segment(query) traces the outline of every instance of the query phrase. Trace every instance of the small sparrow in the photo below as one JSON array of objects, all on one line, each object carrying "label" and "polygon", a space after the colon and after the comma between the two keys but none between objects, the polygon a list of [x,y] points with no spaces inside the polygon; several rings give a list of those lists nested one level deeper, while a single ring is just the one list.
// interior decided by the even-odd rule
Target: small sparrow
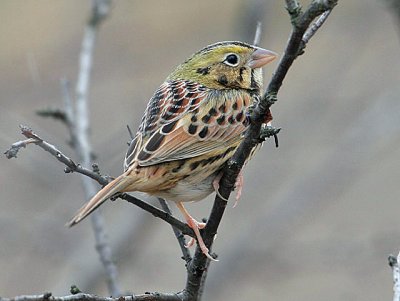
[{"label": "small sparrow", "polygon": [[[116,178],[103,188],[86,204],[81,208],[69,223],[70,227],[77,224],[105,201],[117,193],[139,191],[175,202],[188,224],[196,234],[197,241],[204,255],[213,260],[204,243],[199,230],[205,227],[204,223],[197,222],[186,210],[182,203],[202,200],[217,189],[224,163],[230,159],[241,142],[249,123],[248,112],[258,101],[263,82],[262,67],[275,59],[277,55],[273,52],[241,42],[219,42],[203,48],[177,67],[157,90],[149,102],[138,130],[127,151],[124,163],[124,173]],[[265,120],[266,124],[272,119],[269,113]],[[241,177],[237,181],[238,186],[242,182]],[[191,240],[188,245],[192,245],[195,240]]]}]

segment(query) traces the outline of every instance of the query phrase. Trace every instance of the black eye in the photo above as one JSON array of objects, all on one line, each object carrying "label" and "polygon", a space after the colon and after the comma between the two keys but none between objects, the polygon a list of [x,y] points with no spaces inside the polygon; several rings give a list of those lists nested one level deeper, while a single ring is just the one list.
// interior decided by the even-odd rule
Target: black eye
[{"label": "black eye", "polygon": [[235,54],[231,54],[227,55],[224,62],[229,65],[232,66],[237,66],[237,65],[239,61],[239,57]]}]

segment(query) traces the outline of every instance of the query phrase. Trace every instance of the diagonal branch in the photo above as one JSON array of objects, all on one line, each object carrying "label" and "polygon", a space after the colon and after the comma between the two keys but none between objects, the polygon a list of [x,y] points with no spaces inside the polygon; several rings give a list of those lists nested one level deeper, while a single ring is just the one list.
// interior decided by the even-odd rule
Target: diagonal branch
[{"label": "diagonal branch", "polygon": [[[186,241],[183,233],[178,229],[173,226],[172,227],[173,231],[178,241],[182,254],[182,259],[185,260],[186,264],[188,264],[192,259],[189,249],[186,246]],[[160,198],[158,198],[160,204],[163,210],[171,216],[172,216],[172,213],[167,203],[164,199]]]},{"label": "diagonal branch", "polygon": [[[272,104],[276,102],[277,98],[277,94],[287,73],[293,62],[301,53],[301,49],[304,35],[314,20],[326,11],[331,10],[337,4],[337,0],[327,0],[313,1],[303,13],[301,11],[297,1],[291,1],[287,0],[286,3],[290,14],[293,18],[293,11],[296,11],[297,17],[292,19],[293,29],[286,47],[285,52],[280,61],[276,69],[264,95],[261,98],[251,115],[251,125],[239,147],[232,158],[228,162],[223,171],[223,175],[220,181],[219,195],[216,196],[212,210],[202,236],[207,247],[211,247],[219,225],[227,204],[227,201],[234,186],[237,177],[241,169],[254,146],[259,142],[259,138],[260,132],[264,118]],[[185,291],[191,300],[197,300],[198,293],[201,287],[202,274],[206,268],[207,259],[202,253],[198,246],[190,266]]]},{"label": "diagonal branch", "polygon": [[[29,144],[34,144],[38,146],[49,153],[66,166],[64,170],[67,173],[76,172],[91,178],[103,186],[109,184],[109,178],[103,176],[96,172],[84,167],[79,164],[75,163],[72,159],[67,156],[55,146],[49,143],[32,131],[29,127],[21,126],[21,133],[28,139],[14,143],[5,153],[8,158],[16,157],[16,152],[22,148]],[[175,228],[182,232],[182,234],[191,236],[192,237],[196,237],[192,229],[184,223],[174,217],[170,214],[151,205],[146,202],[127,194],[121,194],[119,197],[147,211],[153,215],[165,221]]]}]

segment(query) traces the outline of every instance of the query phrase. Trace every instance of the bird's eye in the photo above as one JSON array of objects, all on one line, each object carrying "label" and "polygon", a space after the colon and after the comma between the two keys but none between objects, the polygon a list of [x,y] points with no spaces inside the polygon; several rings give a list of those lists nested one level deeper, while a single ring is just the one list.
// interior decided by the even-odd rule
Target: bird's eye
[{"label": "bird's eye", "polygon": [[225,59],[224,62],[225,63],[230,66],[233,66],[234,67],[238,65],[239,61],[239,57],[235,54],[228,54]]}]

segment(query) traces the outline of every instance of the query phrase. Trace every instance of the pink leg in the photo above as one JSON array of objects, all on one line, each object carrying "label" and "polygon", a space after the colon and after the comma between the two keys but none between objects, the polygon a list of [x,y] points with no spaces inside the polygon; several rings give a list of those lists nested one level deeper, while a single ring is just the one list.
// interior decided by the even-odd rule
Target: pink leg
[{"label": "pink leg", "polygon": [[[244,182],[243,174],[242,170],[241,170],[238,175],[235,184],[235,189],[237,190],[236,195],[235,202],[233,206],[233,208],[235,208],[242,194],[242,190]],[[219,194],[219,182],[222,176],[222,173],[219,173],[213,181],[213,187],[216,192],[217,195],[223,199],[223,200],[228,201],[228,200],[223,197]]]},{"label": "pink leg", "polygon": [[237,177],[235,184],[236,194],[235,202],[233,206],[234,209],[237,205],[240,198],[242,194],[242,192],[244,181],[243,174],[242,170],[241,170]]},{"label": "pink leg", "polygon": [[[196,240],[195,238],[191,237],[189,241],[185,247],[188,248],[192,247],[195,244]],[[206,224],[204,223],[196,223],[198,224],[198,228],[201,229],[203,229],[204,228]]]},{"label": "pink leg", "polygon": [[219,189],[219,182],[222,176],[222,172],[220,172],[213,181],[213,183],[212,184],[214,189],[216,193],[219,197],[227,202],[229,201],[226,199],[221,195],[220,196]]},{"label": "pink leg", "polygon": [[[199,246],[205,256],[211,260],[216,261],[218,261],[209,255],[209,251],[204,242],[201,236],[199,229],[201,229],[205,227],[205,225],[206,224],[197,222],[187,211],[184,207],[182,202],[177,202],[176,204],[178,208],[182,213],[189,227],[192,228],[195,233]],[[194,239],[193,239],[189,241],[188,246],[188,247],[194,244]]]}]

